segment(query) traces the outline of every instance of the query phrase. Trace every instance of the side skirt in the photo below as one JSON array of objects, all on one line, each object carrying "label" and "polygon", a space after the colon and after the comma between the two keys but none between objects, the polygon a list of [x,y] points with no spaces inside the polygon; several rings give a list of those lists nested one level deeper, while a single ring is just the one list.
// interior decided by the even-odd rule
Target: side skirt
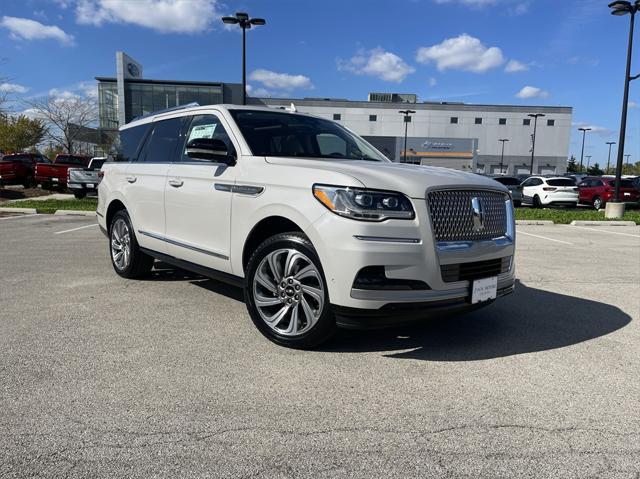
[{"label": "side skirt", "polygon": [[244,287],[244,278],[239,277],[234,275],[209,268],[186,261],[149,249],[140,247],[142,252],[159,260],[180,268],[193,272],[217,281],[223,282],[230,285],[242,288]]}]

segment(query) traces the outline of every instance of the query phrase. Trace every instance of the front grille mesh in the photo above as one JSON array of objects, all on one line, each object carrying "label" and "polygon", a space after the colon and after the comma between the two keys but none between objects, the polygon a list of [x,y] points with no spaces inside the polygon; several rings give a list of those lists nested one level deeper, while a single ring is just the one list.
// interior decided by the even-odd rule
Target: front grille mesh
[{"label": "front grille mesh", "polygon": [[467,280],[471,281],[494,276],[508,272],[511,265],[511,256],[484,261],[454,264],[441,265],[441,271],[443,282],[454,282]]},{"label": "front grille mesh", "polygon": [[[507,232],[507,222],[505,202],[509,197],[504,193],[492,191],[464,190],[440,190],[428,192],[427,199],[436,242],[463,241],[475,241],[488,240],[502,236]],[[477,198],[482,202],[484,213],[484,228],[478,231],[474,227],[472,203],[472,198]]]}]

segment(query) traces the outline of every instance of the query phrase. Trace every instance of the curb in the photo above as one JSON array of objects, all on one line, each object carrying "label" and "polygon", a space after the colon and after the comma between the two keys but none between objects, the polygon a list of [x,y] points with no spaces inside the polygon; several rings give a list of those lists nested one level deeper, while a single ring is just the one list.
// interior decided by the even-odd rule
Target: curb
[{"label": "curb", "polygon": [[34,208],[26,208],[6,207],[0,207],[0,212],[15,213],[33,214],[37,214],[37,210]]},{"label": "curb", "polygon": [[516,220],[516,225],[553,225],[554,223],[553,221],[549,220]]},{"label": "curb", "polygon": [[626,226],[624,227],[632,226],[636,226],[636,223],[633,221],[618,221],[614,220],[608,221],[583,221],[575,220],[570,223],[571,226]]},{"label": "curb", "polygon": [[70,216],[79,216],[92,217],[96,216],[96,212],[94,211],[71,210],[56,210],[53,215]]}]

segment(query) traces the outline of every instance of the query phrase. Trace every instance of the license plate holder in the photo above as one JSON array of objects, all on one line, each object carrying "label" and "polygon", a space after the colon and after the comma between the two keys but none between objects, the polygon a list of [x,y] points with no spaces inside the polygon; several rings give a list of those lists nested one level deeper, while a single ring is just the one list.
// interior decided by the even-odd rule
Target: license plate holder
[{"label": "license plate holder", "polygon": [[89,183],[85,185],[87,186],[85,187],[90,188],[94,188],[94,184],[90,183]]},{"label": "license plate holder", "polygon": [[476,304],[482,302],[489,301],[497,298],[497,276],[475,280],[472,283],[472,288],[471,303]]}]

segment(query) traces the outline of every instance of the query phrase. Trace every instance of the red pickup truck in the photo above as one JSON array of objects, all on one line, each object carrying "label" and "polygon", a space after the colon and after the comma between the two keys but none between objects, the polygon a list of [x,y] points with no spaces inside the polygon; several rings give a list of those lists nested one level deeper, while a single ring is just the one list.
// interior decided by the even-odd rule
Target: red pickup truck
[{"label": "red pickup truck", "polygon": [[35,185],[35,169],[38,164],[51,164],[51,160],[44,156],[38,153],[20,153],[16,154],[9,154],[0,158],[0,186],[9,185],[22,185],[27,188]]},{"label": "red pickup truck", "polygon": [[48,164],[40,164],[36,165],[35,176],[36,183],[42,185],[43,189],[64,188],[67,186],[67,170],[70,168],[87,167],[91,157],[65,154],[58,154],[52,163]]}]

